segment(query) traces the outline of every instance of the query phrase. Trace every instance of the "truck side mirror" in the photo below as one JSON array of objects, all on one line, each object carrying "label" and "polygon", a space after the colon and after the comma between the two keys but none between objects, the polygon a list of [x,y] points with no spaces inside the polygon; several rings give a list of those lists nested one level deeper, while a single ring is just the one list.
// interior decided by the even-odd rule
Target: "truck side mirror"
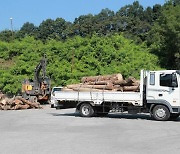
[{"label": "truck side mirror", "polygon": [[180,70],[177,70],[176,73],[180,75]]}]

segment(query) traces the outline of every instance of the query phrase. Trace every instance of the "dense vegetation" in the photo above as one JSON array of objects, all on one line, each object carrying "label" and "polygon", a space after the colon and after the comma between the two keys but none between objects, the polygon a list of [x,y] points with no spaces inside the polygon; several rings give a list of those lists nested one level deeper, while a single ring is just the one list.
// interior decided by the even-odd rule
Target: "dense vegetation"
[{"label": "dense vegetation", "polygon": [[35,67],[38,63],[44,53],[47,55],[48,61],[47,71],[52,80],[52,85],[64,85],[79,82],[80,77],[89,75],[110,74],[120,72],[126,77],[131,75],[132,76],[138,77],[140,69],[149,69],[153,70],[162,69],[180,69],[180,4],[178,0],[167,1],[163,6],[157,5],[145,9],[137,2],[123,7],[118,11],[116,13],[108,9],[103,9],[98,15],[83,15],[75,19],[73,23],[67,22],[61,18],[57,18],[56,20],[48,19],[42,22],[38,27],[32,23],[26,22],[19,31],[13,31],[5,30],[0,32],[0,89],[7,93],[18,93],[21,88],[21,83],[24,78],[33,78],[33,72]]}]

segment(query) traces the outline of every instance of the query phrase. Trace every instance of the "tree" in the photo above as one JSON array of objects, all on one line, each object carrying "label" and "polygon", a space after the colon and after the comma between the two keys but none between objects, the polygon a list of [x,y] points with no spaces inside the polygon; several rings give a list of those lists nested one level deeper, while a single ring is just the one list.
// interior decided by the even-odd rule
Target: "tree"
[{"label": "tree", "polygon": [[157,4],[153,6],[153,19],[154,21],[159,18],[159,17],[161,14],[161,5]]},{"label": "tree", "polygon": [[0,40],[8,42],[10,42],[14,40],[16,33],[16,32],[9,30],[3,30],[5,31],[1,31],[0,34]]},{"label": "tree", "polygon": [[71,23],[70,22],[66,22],[65,20],[61,18],[57,18],[56,20],[48,19],[42,22],[38,28],[38,34],[37,38],[43,41],[45,41],[49,39],[54,39],[59,40],[64,39],[68,36],[67,29],[67,27],[68,29],[70,25],[71,27]]},{"label": "tree", "polygon": [[20,38],[24,38],[26,36],[32,36],[36,37],[37,35],[37,27],[32,23],[27,22],[25,23],[24,23],[20,30],[17,32],[17,37]]},{"label": "tree", "polygon": [[95,25],[94,20],[94,16],[91,14],[87,14],[89,15],[82,15],[75,19],[74,23],[73,24],[73,29],[74,35],[79,35],[84,37],[88,35],[91,35],[94,31],[94,23]]},{"label": "tree", "polygon": [[49,36],[54,33],[54,29],[53,24],[54,24],[54,20],[50,19],[46,19],[48,20],[43,21],[38,28],[38,37],[37,35],[38,39],[39,39],[43,41],[46,41],[44,40],[48,39]]},{"label": "tree", "polygon": [[180,5],[177,5],[175,6],[169,3],[165,5],[162,11],[162,15],[160,16],[152,29],[149,35],[149,38],[148,43],[152,45],[151,46],[152,52],[158,55],[160,59],[162,67],[164,67],[168,69],[180,69]]}]

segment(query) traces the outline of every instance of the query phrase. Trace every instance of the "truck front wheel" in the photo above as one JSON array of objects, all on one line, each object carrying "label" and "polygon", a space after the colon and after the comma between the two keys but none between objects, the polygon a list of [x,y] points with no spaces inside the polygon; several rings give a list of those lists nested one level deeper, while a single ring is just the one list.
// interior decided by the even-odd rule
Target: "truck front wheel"
[{"label": "truck front wheel", "polygon": [[170,113],[167,107],[163,105],[156,105],[153,110],[153,116],[155,120],[161,121],[165,121],[169,119],[170,117]]},{"label": "truck front wheel", "polygon": [[85,117],[89,117],[93,116],[94,112],[94,111],[93,107],[89,104],[88,103],[84,103],[82,104],[81,104],[80,108],[80,112],[81,116]]}]

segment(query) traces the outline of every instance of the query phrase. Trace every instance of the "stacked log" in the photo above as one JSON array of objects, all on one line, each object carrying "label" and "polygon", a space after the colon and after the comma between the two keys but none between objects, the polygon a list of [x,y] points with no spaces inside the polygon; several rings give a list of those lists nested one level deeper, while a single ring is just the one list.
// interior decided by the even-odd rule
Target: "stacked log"
[{"label": "stacked log", "polygon": [[20,96],[15,97],[11,98],[9,98],[5,95],[1,93],[0,94],[0,110],[16,110],[31,109],[39,109],[41,108],[40,103],[34,103],[29,101],[25,99]]},{"label": "stacked log", "polygon": [[81,79],[81,83],[77,84],[68,85],[61,90],[66,91],[132,91],[136,92],[139,91],[139,87],[140,83],[139,80],[135,79],[134,77],[130,77],[125,80],[121,74],[112,74],[114,75],[96,76],[84,77]]}]

